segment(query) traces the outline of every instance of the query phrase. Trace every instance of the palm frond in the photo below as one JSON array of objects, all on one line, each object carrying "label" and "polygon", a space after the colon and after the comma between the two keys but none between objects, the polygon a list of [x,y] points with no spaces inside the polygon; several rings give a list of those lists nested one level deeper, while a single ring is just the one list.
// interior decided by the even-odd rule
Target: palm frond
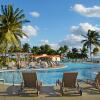
[{"label": "palm frond", "polygon": [[88,40],[82,40],[81,43],[83,43],[87,41]]},{"label": "palm frond", "polygon": [[82,33],[81,36],[84,36],[82,37],[87,38],[87,36],[83,35]]},{"label": "palm frond", "polygon": [[16,18],[20,16],[23,12],[23,10],[16,10],[16,13],[14,13],[14,17]]},{"label": "palm frond", "polygon": [[4,6],[2,4],[1,6],[1,12],[3,15],[7,15],[7,12],[6,5],[4,10]]},{"label": "palm frond", "polygon": [[20,39],[24,37],[22,36],[27,36],[26,33],[25,34],[22,30],[22,25],[27,22],[29,22],[29,21],[25,19],[25,14],[23,14],[23,10],[21,10],[18,8],[14,10],[12,5],[5,6],[7,5],[3,6],[2,4],[1,9],[2,11],[0,17],[0,42],[5,42],[6,40],[8,44],[16,44],[14,45],[19,44],[20,44],[21,39],[20,41]]}]

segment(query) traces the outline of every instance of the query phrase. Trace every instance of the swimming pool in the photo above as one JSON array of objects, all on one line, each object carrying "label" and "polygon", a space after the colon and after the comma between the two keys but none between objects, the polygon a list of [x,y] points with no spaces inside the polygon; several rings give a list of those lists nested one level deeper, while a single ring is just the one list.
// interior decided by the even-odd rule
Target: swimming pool
[{"label": "swimming pool", "polygon": [[[78,63],[64,63],[65,67],[63,68],[56,69],[42,70],[36,70],[37,74],[39,80],[43,82],[42,83],[46,85],[50,85],[55,84],[56,80],[58,79],[62,79],[63,72],[78,72],[78,79],[83,80],[91,79],[94,80],[96,75],[96,73],[100,71],[100,65],[94,64]],[[0,79],[4,79],[5,83],[16,84],[20,84],[22,81],[22,77],[21,72],[24,70],[17,70],[15,71],[0,71]],[[28,69],[28,71],[32,71],[32,69]]]}]

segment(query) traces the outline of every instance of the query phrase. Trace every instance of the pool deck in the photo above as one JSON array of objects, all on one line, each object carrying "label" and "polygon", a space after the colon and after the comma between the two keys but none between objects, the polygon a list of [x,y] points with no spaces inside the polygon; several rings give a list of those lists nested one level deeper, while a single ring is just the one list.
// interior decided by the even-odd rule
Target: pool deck
[{"label": "pool deck", "polygon": [[82,96],[76,95],[67,95],[69,94],[62,96],[61,95],[59,91],[59,86],[42,86],[40,91],[40,95],[38,97],[34,94],[35,95],[27,95],[25,94],[21,95],[13,94],[13,90],[17,91],[19,88],[19,86],[13,86],[15,87],[8,85],[0,84],[0,100],[100,100],[100,91],[99,91],[91,86],[91,85],[86,84],[85,82],[81,82],[80,84],[80,88],[81,87],[83,91],[83,95]]}]

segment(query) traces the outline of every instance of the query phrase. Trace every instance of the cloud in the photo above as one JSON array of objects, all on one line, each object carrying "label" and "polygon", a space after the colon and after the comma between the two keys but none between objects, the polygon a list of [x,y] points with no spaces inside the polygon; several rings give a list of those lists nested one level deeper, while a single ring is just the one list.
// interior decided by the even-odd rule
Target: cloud
[{"label": "cloud", "polygon": [[57,50],[59,47],[59,45],[55,43],[51,43],[50,45],[52,49]]},{"label": "cloud", "polygon": [[77,48],[81,48],[82,45],[81,42],[83,39],[84,38],[80,35],[70,34],[66,36],[66,38],[58,43],[60,47],[61,46],[67,45],[69,48],[73,48],[73,47]]},{"label": "cloud", "polygon": [[45,40],[42,40],[40,41],[42,45],[49,44],[49,42],[46,38]]},{"label": "cloud", "polygon": [[71,34],[68,34],[65,38],[65,39],[59,42],[59,44],[60,46],[67,45],[70,47],[68,48],[76,47],[77,48],[81,48],[82,46],[81,42],[84,38],[81,36],[82,34],[86,35],[89,29],[92,30],[96,30],[94,31],[100,32],[100,26],[98,25],[93,26],[92,24],[86,23],[80,23],[80,24],[76,26],[72,26],[70,30]]},{"label": "cloud", "polygon": [[52,49],[56,50],[61,46],[67,45],[69,48],[76,47],[77,48],[81,48],[82,44],[81,43],[81,39],[82,41],[83,37],[79,35],[70,34],[66,36],[65,39],[57,43],[50,43],[48,39],[42,40],[40,41],[40,45],[45,45],[46,44],[50,45]]},{"label": "cloud", "polygon": [[73,10],[85,16],[90,17],[95,17],[100,18],[100,6],[87,7],[87,8],[81,4],[75,4],[72,8]]},{"label": "cloud", "polygon": [[30,15],[32,15],[32,16],[37,18],[38,17],[40,16],[40,13],[35,11],[31,12],[30,11]]},{"label": "cloud", "polygon": [[25,41],[23,40],[28,39],[37,35],[38,33],[39,28],[36,26],[32,27],[34,26],[28,25],[27,26],[23,26],[22,28],[23,32],[25,32],[27,34],[28,38],[24,36],[22,39],[22,41]]},{"label": "cloud", "polygon": [[59,45],[55,43],[49,43],[49,40],[45,39],[46,40],[41,40],[40,43],[40,45],[45,45],[46,44],[50,45],[52,49],[57,50],[59,47]]},{"label": "cloud", "polygon": [[40,41],[40,45],[45,45],[46,44],[50,45],[52,49],[56,50],[61,46],[67,45],[69,48],[76,47],[77,48],[81,48],[81,44],[82,46],[81,41],[83,38],[81,35],[68,34],[70,35],[67,35],[65,39],[57,43],[50,43],[48,39],[45,39]]},{"label": "cloud", "polygon": [[90,28],[91,31],[92,30],[96,30],[94,31],[100,32],[100,26],[97,25],[93,26],[92,24],[86,23],[80,23],[80,24],[76,26],[72,26],[70,30],[71,32],[72,33],[77,35],[86,34]]}]

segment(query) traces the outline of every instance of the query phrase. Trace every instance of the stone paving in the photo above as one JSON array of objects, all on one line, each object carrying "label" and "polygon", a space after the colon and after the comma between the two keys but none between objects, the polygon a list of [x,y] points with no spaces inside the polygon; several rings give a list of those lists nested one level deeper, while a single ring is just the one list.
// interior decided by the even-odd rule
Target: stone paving
[{"label": "stone paving", "polygon": [[23,94],[20,95],[16,94],[19,89],[19,86],[12,86],[8,85],[0,84],[0,100],[100,100],[100,91],[97,89],[96,89],[89,85],[84,83],[81,83],[80,85],[83,91],[83,95],[82,96],[76,95],[72,95],[66,94],[63,96],[62,97],[59,91],[59,87],[57,86],[42,86],[39,96],[37,96],[34,94],[25,94],[27,93]]}]

